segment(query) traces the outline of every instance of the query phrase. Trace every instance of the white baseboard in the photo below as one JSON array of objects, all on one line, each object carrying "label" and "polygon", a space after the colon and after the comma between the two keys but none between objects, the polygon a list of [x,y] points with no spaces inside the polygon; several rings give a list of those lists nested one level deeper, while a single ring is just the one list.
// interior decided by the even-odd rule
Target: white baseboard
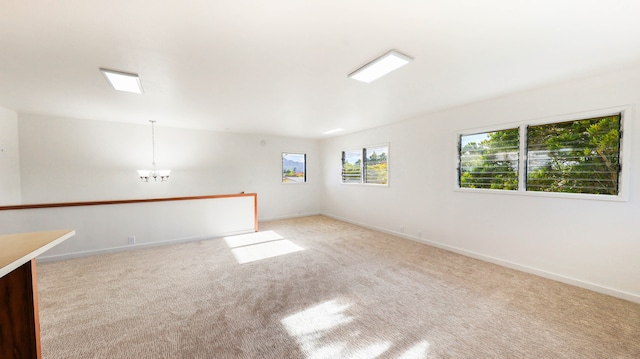
[{"label": "white baseboard", "polygon": [[48,256],[44,255],[37,258],[38,262],[46,262],[62,260],[96,255],[126,251],[175,244],[195,241],[212,239],[241,234],[254,233],[253,229],[249,230],[237,231],[227,233],[198,236],[175,239],[145,243],[134,244],[130,245],[112,247],[87,251],[75,252]]},{"label": "white baseboard", "polygon": [[259,222],[267,222],[277,220],[288,219],[305,217],[321,215],[322,214],[318,212],[314,212],[312,213],[300,213],[293,215],[278,216],[274,217],[269,217],[259,218]]},{"label": "white baseboard", "polygon": [[374,226],[325,213],[321,213],[321,215],[377,231],[418,242],[449,251],[516,270],[536,275],[545,278],[593,291],[640,304],[640,294],[632,293],[617,289],[595,284],[589,282],[540,269],[523,265],[498,258],[452,246],[439,242],[413,236],[379,227]]},{"label": "white baseboard", "polygon": [[[126,245],[85,251],[68,253],[53,255],[44,255],[37,258],[40,262],[56,261],[82,257],[103,254],[119,252],[144,248],[181,243],[200,240],[217,238],[227,236],[250,233],[253,231],[251,229],[246,231],[240,231],[231,233],[227,233],[203,236],[191,237],[146,243],[142,243],[131,245]],[[287,219],[320,215],[317,211],[312,213],[299,213],[294,215],[290,215],[273,217],[259,218],[259,222],[266,222],[276,220]]]}]

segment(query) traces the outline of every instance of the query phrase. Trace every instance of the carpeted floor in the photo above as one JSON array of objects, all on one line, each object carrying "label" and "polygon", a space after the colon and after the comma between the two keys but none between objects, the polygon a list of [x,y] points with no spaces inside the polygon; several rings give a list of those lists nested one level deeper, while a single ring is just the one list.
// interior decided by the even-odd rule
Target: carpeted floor
[{"label": "carpeted floor", "polygon": [[640,305],[472,259],[418,243],[319,216],[261,223],[261,232],[232,238],[208,240],[62,261],[37,264],[43,359],[102,358],[428,358],[640,358]]}]

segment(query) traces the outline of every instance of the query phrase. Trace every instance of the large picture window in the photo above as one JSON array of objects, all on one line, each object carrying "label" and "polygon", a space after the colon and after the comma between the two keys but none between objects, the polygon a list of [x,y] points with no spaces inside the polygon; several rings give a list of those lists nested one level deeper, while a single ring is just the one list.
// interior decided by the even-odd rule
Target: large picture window
[{"label": "large picture window", "polygon": [[622,137],[622,112],[610,115],[566,121],[531,125],[524,124],[516,128],[487,132],[460,135],[458,147],[458,188],[470,188],[535,192],[569,193],[618,196],[620,192]]},{"label": "large picture window", "polygon": [[344,151],[342,153],[342,183],[354,183],[375,184],[388,185],[388,145],[380,145],[360,149]]}]

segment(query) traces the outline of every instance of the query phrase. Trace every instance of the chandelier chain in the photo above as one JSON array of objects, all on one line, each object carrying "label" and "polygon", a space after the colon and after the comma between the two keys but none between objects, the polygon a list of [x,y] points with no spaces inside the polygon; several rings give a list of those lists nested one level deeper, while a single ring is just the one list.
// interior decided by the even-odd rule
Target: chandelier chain
[{"label": "chandelier chain", "polygon": [[150,120],[150,121],[152,125],[152,164],[154,167],[154,172],[155,170],[156,163],[155,160],[155,135],[154,126],[156,121],[154,120]]}]

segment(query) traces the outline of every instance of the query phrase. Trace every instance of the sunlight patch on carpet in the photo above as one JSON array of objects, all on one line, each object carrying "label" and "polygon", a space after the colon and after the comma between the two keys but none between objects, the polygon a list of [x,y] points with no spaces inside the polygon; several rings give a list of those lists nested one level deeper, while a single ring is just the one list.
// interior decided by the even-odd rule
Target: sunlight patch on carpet
[{"label": "sunlight patch on carpet", "polygon": [[344,314],[345,310],[349,308],[351,304],[340,304],[335,300],[331,300],[315,306],[285,318],[282,321],[286,328],[289,334],[297,338],[301,337],[318,336],[325,332],[334,328],[351,322],[354,318]]},{"label": "sunlight patch on carpet", "polygon": [[292,253],[304,250],[304,249],[291,241],[283,238],[282,236],[273,231],[265,231],[235,236],[225,237],[223,238],[231,250],[238,263],[243,264]]},{"label": "sunlight patch on carpet", "polygon": [[287,317],[281,320],[288,333],[296,339],[301,349],[305,354],[307,359],[352,358],[375,358],[381,355],[391,347],[391,343],[387,341],[377,341],[373,343],[361,343],[361,334],[357,327],[353,329],[344,327],[353,323],[355,318],[345,313],[352,305],[341,303],[337,300],[330,300]]},{"label": "sunlight patch on carpet", "polygon": [[229,247],[229,248],[233,248],[262,243],[284,239],[282,236],[274,231],[261,231],[263,232],[258,232],[246,234],[224,237],[225,241]]},{"label": "sunlight patch on carpet", "polygon": [[429,342],[425,340],[418,343],[403,353],[398,359],[418,359],[427,358],[428,351],[430,346]]}]

